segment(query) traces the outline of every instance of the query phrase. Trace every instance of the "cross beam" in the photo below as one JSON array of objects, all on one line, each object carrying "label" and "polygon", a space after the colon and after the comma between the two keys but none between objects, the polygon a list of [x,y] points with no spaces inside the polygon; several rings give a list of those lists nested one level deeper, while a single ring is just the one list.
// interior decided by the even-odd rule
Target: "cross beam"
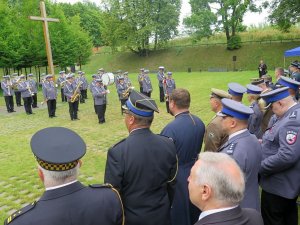
[{"label": "cross beam", "polygon": [[33,16],[29,16],[29,19],[37,21],[41,21],[43,22],[44,40],[45,38],[46,48],[47,58],[48,62],[49,72],[50,74],[55,75],[54,73],[54,69],[52,55],[50,40],[49,32],[48,27],[48,22],[59,22],[59,19],[53,18],[47,18],[45,5],[44,1],[41,1],[40,4],[41,17]]}]

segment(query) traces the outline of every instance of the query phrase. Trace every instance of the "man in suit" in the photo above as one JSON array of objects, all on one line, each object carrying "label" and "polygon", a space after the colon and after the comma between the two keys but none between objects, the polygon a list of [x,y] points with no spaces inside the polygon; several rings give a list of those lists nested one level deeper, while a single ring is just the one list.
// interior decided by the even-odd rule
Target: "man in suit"
[{"label": "man in suit", "polygon": [[261,179],[260,180],[260,185],[262,189],[261,202],[262,215],[264,220],[265,225],[298,225],[298,220],[297,199],[299,194],[300,186],[300,178],[299,174],[300,168],[300,140],[299,136],[300,128],[300,104],[295,102],[289,92],[288,87],[284,87],[262,94],[261,96],[272,109],[277,118],[269,129],[267,129],[262,138],[262,160],[260,170]]},{"label": "man in suit", "polygon": [[125,211],[126,225],[170,225],[170,208],[174,193],[175,178],[177,171],[177,164],[176,149],[172,140],[164,136],[153,134],[150,127],[154,117],[154,111],[158,112],[157,106],[154,100],[140,93],[133,90],[125,104],[124,109],[126,127],[129,132],[129,136],[113,146],[108,150],[104,181],[110,183],[119,190],[123,201]]},{"label": "man in suit", "polygon": [[261,60],[259,66],[258,67],[259,77],[260,79],[263,75],[267,74],[267,65],[263,62],[265,61]]},{"label": "man in suit", "polygon": [[[59,127],[50,127],[41,130],[34,134],[30,143],[32,151],[38,164],[38,174],[46,189],[40,199],[19,210],[6,219],[4,224],[19,225],[30,225],[34,224],[53,225],[75,225],[92,224],[121,225],[124,218],[121,201],[118,193],[110,184],[100,185],[92,185],[86,186],[77,180],[82,158],[86,152],[86,145],[84,141],[78,134],[67,128]],[[56,140],[49,142],[49,139]]]},{"label": "man in suit", "polygon": [[176,118],[171,122],[162,130],[161,134],[173,139],[175,144],[178,157],[178,166],[177,181],[175,187],[175,194],[171,211],[171,219],[172,225],[192,225],[198,220],[200,212],[189,200],[189,197],[187,185],[187,179],[197,156],[201,150],[202,143],[205,130],[205,126],[200,118],[190,113],[189,109],[190,105],[190,93],[185,89],[178,88],[180,89],[174,89],[170,96],[170,113]]},{"label": "man in suit", "polygon": [[188,179],[188,187],[191,201],[195,205],[202,211],[198,221],[195,225],[217,224],[220,225],[263,225],[262,217],[255,209],[242,209],[239,205],[244,196],[245,184],[243,173],[235,161],[235,160],[226,154],[222,153],[207,152],[199,153],[199,158],[193,167],[190,175]]},{"label": "man in suit", "polygon": [[258,180],[258,176],[259,168],[261,160],[261,146],[255,135],[251,134],[247,128],[248,124],[248,120],[253,111],[251,108],[233,100],[224,98],[222,101],[222,111],[217,115],[222,117],[221,125],[223,130],[228,134],[228,141],[224,145],[220,147],[218,151],[221,152],[226,153],[235,159],[245,175],[245,196],[241,203],[241,208],[252,208],[260,211],[259,191]]}]

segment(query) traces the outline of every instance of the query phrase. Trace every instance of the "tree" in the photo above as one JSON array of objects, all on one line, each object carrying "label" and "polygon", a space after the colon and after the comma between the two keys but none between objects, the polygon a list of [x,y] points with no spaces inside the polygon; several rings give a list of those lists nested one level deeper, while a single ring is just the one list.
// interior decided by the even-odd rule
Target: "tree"
[{"label": "tree", "polygon": [[184,19],[184,24],[189,28],[191,33],[195,33],[198,38],[209,37],[215,32],[223,31],[226,35],[228,49],[234,49],[240,47],[240,39],[238,35],[237,36],[238,29],[242,27],[241,25],[245,14],[247,10],[254,11],[258,11],[258,9],[254,3],[254,1],[248,0],[190,0],[191,7],[192,9],[192,13],[190,17]]},{"label": "tree", "polygon": [[292,25],[300,21],[300,1],[298,0],[273,0],[271,3],[267,2],[264,3],[265,8],[270,7],[271,11],[269,18],[272,24],[278,25],[279,29],[280,29],[285,32],[287,32]]}]

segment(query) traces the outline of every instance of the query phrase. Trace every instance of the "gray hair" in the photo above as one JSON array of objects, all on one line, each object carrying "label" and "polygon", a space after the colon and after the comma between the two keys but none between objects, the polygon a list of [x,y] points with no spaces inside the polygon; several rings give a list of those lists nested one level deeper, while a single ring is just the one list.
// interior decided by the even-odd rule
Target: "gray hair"
[{"label": "gray hair", "polygon": [[[206,184],[212,188],[214,195],[215,200],[225,204],[229,204],[234,205],[238,204],[243,199],[244,195],[245,185],[245,181],[243,173],[237,163],[231,157],[224,153],[203,152],[199,154],[199,159],[201,162],[201,164],[196,171],[196,179],[197,184],[201,185]],[[239,176],[233,176],[237,174]]]},{"label": "gray hair", "polygon": [[63,184],[71,181],[77,179],[77,177],[79,173],[79,168],[80,166],[78,162],[77,166],[72,169],[65,171],[50,171],[43,168],[39,165],[38,164],[39,169],[43,172],[44,178],[47,183],[49,183],[57,185]]}]

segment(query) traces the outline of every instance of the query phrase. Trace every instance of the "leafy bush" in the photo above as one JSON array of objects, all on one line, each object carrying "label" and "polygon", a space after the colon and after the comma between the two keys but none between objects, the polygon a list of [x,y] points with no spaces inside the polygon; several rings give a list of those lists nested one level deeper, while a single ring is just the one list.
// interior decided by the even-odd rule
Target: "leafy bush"
[{"label": "leafy bush", "polygon": [[227,49],[229,50],[233,50],[241,48],[241,37],[238,35],[234,35],[236,36],[233,36],[228,40],[227,45]]}]

